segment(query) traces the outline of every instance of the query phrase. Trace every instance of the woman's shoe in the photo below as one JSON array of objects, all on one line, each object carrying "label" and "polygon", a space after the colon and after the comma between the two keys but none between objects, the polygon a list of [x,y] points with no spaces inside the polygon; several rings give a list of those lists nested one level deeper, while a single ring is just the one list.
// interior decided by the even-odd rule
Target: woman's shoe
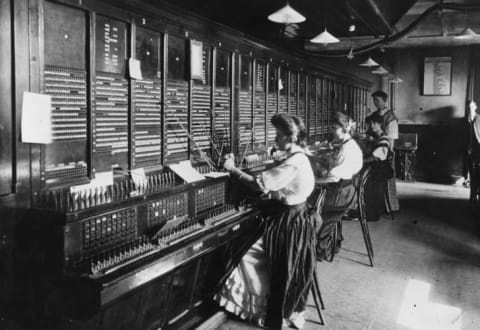
[{"label": "woman's shoe", "polygon": [[302,329],[304,326],[306,321],[305,318],[305,311],[301,312],[295,312],[289,317],[290,325],[296,329]]}]

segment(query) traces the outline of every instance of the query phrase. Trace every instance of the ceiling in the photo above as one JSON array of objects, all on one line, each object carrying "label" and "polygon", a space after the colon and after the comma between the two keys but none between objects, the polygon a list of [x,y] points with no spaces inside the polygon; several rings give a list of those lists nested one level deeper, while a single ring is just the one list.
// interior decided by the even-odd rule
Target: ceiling
[{"label": "ceiling", "polygon": [[[416,0],[290,0],[290,5],[301,13],[307,18],[306,22],[299,24],[296,32],[299,38],[311,38],[320,33],[327,26],[329,31],[340,37],[375,35],[377,36],[388,34],[392,27],[413,4]],[[283,25],[274,23],[267,20],[267,16],[285,5],[287,0],[240,0],[234,1],[230,0],[165,0],[168,2],[237,29],[253,36],[271,41],[282,38]],[[348,26],[353,23],[358,27],[354,33],[348,32]]]},{"label": "ceiling", "polygon": [[[234,28],[254,37],[261,39],[300,51],[315,52],[319,54],[333,52],[346,52],[352,47],[356,49],[400,32],[421,16],[429,8],[443,0],[289,0],[290,5],[306,17],[306,22],[286,26],[268,21],[267,16],[285,5],[287,0],[163,0],[174,5]],[[480,33],[480,11],[443,10],[434,10],[402,38],[384,45],[387,47],[406,47],[420,45],[433,45],[444,46],[465,44],[465,40],[460,42],[452,37],[458,34],[467,26]],[[342,42],[327,46],[312,44],[308,41],[326,28]],[[480,7],[480,0],[450,0],[443,2],[454,5],[471,5]],[[353,23],[356,28],[354,32],[349,32],[348,27]]]}]

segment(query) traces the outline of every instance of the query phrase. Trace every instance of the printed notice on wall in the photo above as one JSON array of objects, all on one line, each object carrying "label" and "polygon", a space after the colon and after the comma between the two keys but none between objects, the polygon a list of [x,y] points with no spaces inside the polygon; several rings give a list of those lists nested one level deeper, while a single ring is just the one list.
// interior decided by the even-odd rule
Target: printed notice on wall
[{"label": "printed notice on wall", "polygon": [[21,134],[22,142],[27,143],[47,144],[52,142],[53,138],[52,127],[52,99],[50,95],[41,94],[28,92],[24,92],[23,96],[21,128]]},{"label": "printed notice on wall", "polygon": [[426,57],[424,61],[424,74],[423,95],[451,95],[451,71],[452,57]]},{"label": "printed notice on wall", "polygon": [[134,79],[141,80],[143,79],[142,74],[141,67],[141,63],[140,61],[136,59],[130,58],[129,61],[129,72],[130,78]]},{"label": "printed notice on wall", "polygon": [[197,41],[193,40],[190,40],[190,69],[191,79],[204,80],[205,76],[204,68],[202,63],[203,57],[203,46],[202,42]]}]

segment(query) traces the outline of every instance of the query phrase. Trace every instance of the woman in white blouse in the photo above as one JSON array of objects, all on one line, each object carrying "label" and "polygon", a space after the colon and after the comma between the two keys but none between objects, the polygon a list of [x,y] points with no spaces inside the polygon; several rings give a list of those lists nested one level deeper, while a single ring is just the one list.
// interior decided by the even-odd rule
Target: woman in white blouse
[{"label": "woman in white blouse", "polygon": [[[333,167],[330,171],[330,175],[339,179],[337,183],[328,186],[323,209],[323,215],[332,212],[343,212],[346,214],[348,210],[352,210],[356,209],[356,188],[352,179],[363,168],[363,154],[358,144],[352,137],[350,132],[354,124],[353,120],[346,114],[338,112],[335,117],[333,130],[334,140],[334,144],[340,145],[335,155]],[[338,223],[337,242],[334,242],[337,250],[340,246],[343,239],[341,221]],[[328,220],[333,218],[326,216],[324,226],[329,226]]]},{"label": "woman in white blouse", "polygon": [[315,227],[314,218],[310,216],[306,209],[306,201],[314,187],[314,175],[308,158],[304,153],[303,144],[306,137],[305,126],[299,118],[285,114],[275,114],[270,121],[276,129],[276,142],[280,150],[285,151],[286,157],[272,168],[261,173],[256,178],[234,167],[233,159],[227,159],[223,167],[242,183],[268,194],[270,200],[261,208],[266,222],[266,227],[263,237],[253,245],[227,280],[215,299],[219,304],[232,313],[261,325],[266,325],[271,329],[281,329],[282,324],[288,323],[300,329],[305,321],[303,316],[313,277],[313,273],[316,261],[315,250]]},{"label": "woman in white blouse", "polygon": [[355,140],[351,136],[350,131],[354,124],[351,118],[344,113],[338,112],[335,117],[333,131],[335,144],[340,145],[334,157],[334,164],[330,171],[330,175],[339,179],[338,183],[330,187],[327,191],[324,207],[325,210],[339,209],[343,210],[355,207],[355,188],[352,179],[363,167],[363,153]]}]

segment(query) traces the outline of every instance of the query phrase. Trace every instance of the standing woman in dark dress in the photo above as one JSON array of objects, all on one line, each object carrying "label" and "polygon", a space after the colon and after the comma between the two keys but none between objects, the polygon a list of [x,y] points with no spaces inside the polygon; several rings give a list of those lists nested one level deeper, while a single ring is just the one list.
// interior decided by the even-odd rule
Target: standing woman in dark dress
[{"label": "standing woman in dark dress", "polygon": [[472,101],[469,106],[469,113],[468,120],[470,123],[470,138],[468,152],[468,158],[470,178],[470,201],[472,206],[476,212],[480,212],[480,114],[478,109],[476,103]]},{"label": "standing woman in dark dress", "polygon": [[[399,138],[399,134],[398,119],[393,111],[387,107],[387,103],[388,95],[382,91],[377,91],[372,94],[374,104],[377,109],[371,116],[375,115],[379,115],[383,118],[382,129],[390,141],[391,150],[393,154],[394,141]],[[395,175],[388,181],[387,188],[387,211],[390,213],[395,211],[399,211],[400,207],[396,187]],[[393,156],[392,158],[391,165],[395,172],[395,161]],[[366,121],[369,122],[369,118],[367,117]]]},{"label": "standing woman in dark dress", "polygon": [[[333,127],[334,143],[339,145],[338,149],[335,153],[333,165],[328,174],[329,176],[337,178],[338,182],[330,185],[327,189],[322,213],[325,217],[323,227],[319,236],[323,236],[323,231],[328,229],[334,221],[338,231],[338,235],[336,245],[339,248],[343,239],[341,221],[337,222],[347,211],[356,209],[357,203],[357,196],[356,189],[353,178],[362,169],[363,163],[363,153],[356,141],[351,137],[351,131],[353,124],[353,120],[346,114],[338,112],[333,122]],[[332,213],[339,213],[339,219],[328,215]]]},{"label": "standing woman in dark dress", "polygon": [[266,325],[271,329],[281,329],[284,323],[300,328],[305,324],[304,313],[316,263],[315,246],[315,221],[306,208],[306,201],[314,189],[314,175],[308,158],[304,152],[303,146],[306,137],[305,126],[299,118],[285,114],[275,114],[270,121],[276,129],[276,142],[279,149],[285,152],[286,157],[272,168],[261,173],[256,177],[248,174],[234,167],[233,159],[225,159],[224,168],[243,184],[262,192],[269,197],[260,206],[267,225],[263,237],[251,247],[214,298],[224,308],[242,318],[255,322],[260,325]]}]

